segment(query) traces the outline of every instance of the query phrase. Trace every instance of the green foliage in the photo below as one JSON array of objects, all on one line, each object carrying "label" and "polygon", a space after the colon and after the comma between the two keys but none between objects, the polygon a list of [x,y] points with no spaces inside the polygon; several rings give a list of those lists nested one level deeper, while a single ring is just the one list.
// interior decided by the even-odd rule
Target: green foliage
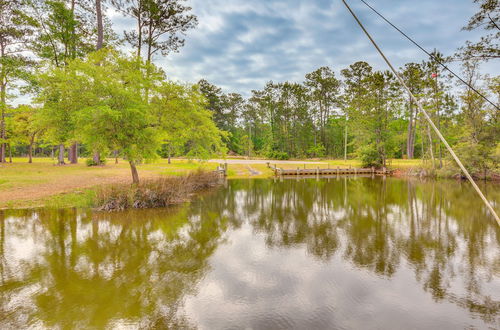
[{"label": "green foliage", "polygon": [[500,55],[500,48],[498,43],[500,39],[500,30],[499,25],[500,17],[500,13],[498,0],[474,0],[475,3],[479,4],[479,10],[470,18],[468,24],[463,28],[466,30],[484,30],[482,35],[479,41],[474,43],[467,41],[464,47],[459,49],[459,54],[466,59],[477,58],[483,59],[485,60],[498,58]]},{"label": "green foliage", "polygon": [[105,49],[89,54],[87,58],[69,61],[67,66],[63,68],[52,66],[50,70],[40,75],[39,80],[41,90],[37,101],[43,104],[40,122],[47,132],[46,137],[58,144],[68,144],[74,141],[81,141],[91,149],[104,153],[113,150],[118,150],[128,160],[134,172],[136,164],[157,158],[162,145],[166,142],[171,148],[180,149],[190,157],[206,159],[217,153],[226,153],[221,138],[225,135],[217,129],[212,120],[212,115],[205,107],[205,99],[195,86],[185,86],[165,81],[163,72],[152,65],[132,57],[127,57],[116,51]]},{"label": "green foliage", "polygon": [[93,158],[87,158],[85,162],[87,166],[91,167],[92,166],[101,166],[106,164],[106,160],[105,158],[101,158],[97,163]]},{"label": "green foliage", "polygon": [[308,158],[309,157],[318,157],[320,158],[325,156],[326,149],[325,148],[322,144],[319,144],[315,146],[311,146],[307,151]]},{"label": "green foliage", "polygon": [[191,7],[184,5],[184,0],[139,0],[135,1],[123,0],[111,0],[111,3],[124,15],[135,19],[136,23],[134,26],[137,30],[125,31],[125,39],[132,47],[136,48],[136,54],[140,58],[142,47],[146,48],[146,58],[150,63],[154,55],[159,51],[162,55],[166,55],[172,51],[176,51],[184,45],[183,35],[190,29],[196,27],[197,23],[197,17],[191,13]]},{"label": "green foliage", "polygon": [[227,134],[219,130],[214,123],[212,119],[212,113],[206,109],[206,100],[196,86],[184,86],[168,82],[163,82],[155,88],[155,93],[151,100],[150,106],[152,114],[161,130],[160,138],[175,150],[179,150],[190,158],[207,159],[216,154],[225,154],[226,149],[222,142],[222,138],[227,137]]},{"label": "green foliage", "polygon": [[287,160],[291,157],[289,157],[288,153],[280,151],[270,151],[270,152],[266,154],[266,157],[270,158],[268,159],[283,160]]},{"label": "green foliage", "polygon": [[357,151],[358,156],[361,161],[363,167],[379,167],[383,166],[382,160],[379,154],[377,147],[374,143],[372,143],[361,146]]}]

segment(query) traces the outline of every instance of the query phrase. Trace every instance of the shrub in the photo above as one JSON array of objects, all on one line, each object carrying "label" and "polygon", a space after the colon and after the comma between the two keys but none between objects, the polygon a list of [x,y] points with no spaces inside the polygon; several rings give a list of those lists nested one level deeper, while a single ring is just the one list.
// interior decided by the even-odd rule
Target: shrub
[{"label": "shrub", "polygon": [[311,146],[307,151],[307,153],[309,157],[319,157],[321,158],[325,156],[326,151],[325,147],[321,144],[319,144],[315,146]]},{"label": "shrub", "polygon": [[369,167],[373,166],[376,167],[380,167],[382,164],[381,158],[374,144],[370,144],[360,147],[358,153],[363,167]]},{"label": "shrub", "polygon": [[208,172],[200,170],[184,176],[178,177],[164,177],[146,180],[136,185],[124,184],[118,184],[106,186],[99,189],[96,194],[96,201],[97,209],[106,211],[121,210],[132,208],[153,208],[162,207],[186,201],[192,193],[215,186],[220,182],[219,174],[212,172]]},{"label": "shrub", "polygon": [[269,159],[282,160],[287,160],[290,158],[288,154],[288,153],[280,151],[270,151],[267,155],[267,156]]},{"label": "shrub", "polygon": [[86,160],[86,165],[89,166],[96,166],[105,165],[106,163],[106,159],[100,159],[100,163],[99,164],[95,162],[93,158],[89,158],[87,159]]}]

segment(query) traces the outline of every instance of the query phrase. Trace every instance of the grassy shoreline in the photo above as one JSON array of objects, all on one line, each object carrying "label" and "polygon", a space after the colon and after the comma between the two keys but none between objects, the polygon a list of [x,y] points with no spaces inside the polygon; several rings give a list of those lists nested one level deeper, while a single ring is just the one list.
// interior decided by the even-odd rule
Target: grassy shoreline
[{"label": "grassy shoreline", "polygon": [[[107,165],[100,167],[88,167],[84,164],[84,160],[80,160],[79,164],[59,166],[54,165],[55,161],[49,158],[34,158],[33,164],[28,164],[26,158],[14,158],[12,163],[0,164],[0,209],[17,208],[50,207],[54,208],[77,207],[91,207],[98,187],[116,184],[129,184],[131,180],[128,162],[121,160],[116,165],[113,159],[109,159]],[[140,179],[147,179],[185,175],[196,170],[213,171],[217,166],[218,162],[201,162],[182,159],[173,159],[170,165],[165,158],[155,162],[138,166]],[[255,178],[263,178],[272,177],[273,173],[264,162],[259,164],[229,164],[228,171],[228,179]],[[297,160],[293,163],[278,163],[278,167],[287,169],[323,167],[327,166],[334,167],[361,167],[360,161],[354,160],[337,160],[309,159],[307,160]],[[389,162],[389,168],[397,170],[398,176],[403,176],[417,169],[426,167],[421,160],[395,160]],[[234,161],[242,158],[228,158]],[[276,161],[268,160],[272,164]]]}]

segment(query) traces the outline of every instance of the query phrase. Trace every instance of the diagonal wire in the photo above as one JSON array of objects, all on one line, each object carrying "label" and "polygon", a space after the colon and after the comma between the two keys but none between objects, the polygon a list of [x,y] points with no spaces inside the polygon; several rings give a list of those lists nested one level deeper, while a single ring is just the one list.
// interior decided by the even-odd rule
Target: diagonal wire
[{"label": "diagonal wire", "polygon": [[414,40],[399,28],[392,23],[379,12],[364,0],[359,0],[363,3],[381,18],[416,46],[443,67],[464,84],[493,106],[498,110],[500,110],[499,106],[498,106],[476,89],[454,72],[440,60],[421,46]]},{"label": "diagonal wire", "polygon": [[426,119],[442,142],[450,153],[460,168],[463,172],[494,217],[498,225],[500,226],[500,218],[493,207],[477,185],[474,180],[446,140],[434,123],[428,114],[406,84],[403,79],[382,51],[361,22],[345,0],[341,0],[344,4],[356,21],[362,30],[376,49],[386,63],[404,88],[408,93],[419,109],[424,115]]}]

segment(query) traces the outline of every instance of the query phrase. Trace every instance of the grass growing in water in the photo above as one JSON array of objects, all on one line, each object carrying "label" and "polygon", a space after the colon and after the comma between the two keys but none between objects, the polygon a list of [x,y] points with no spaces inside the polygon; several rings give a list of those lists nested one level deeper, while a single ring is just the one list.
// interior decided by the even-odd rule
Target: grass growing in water
[{"label": "grass growing in water", "polygon": [[134,208],[151,208],[164,207],[186,201],[192,193],[215,186],[221,181],[217,173],[198,170],[187,175],[178,177],[163,177],[143,180],[141,183],[135,185],[125,184],[115,184],[102,187],[97,190],[96,195],[95,204],[98,210],[110,211]]}]

